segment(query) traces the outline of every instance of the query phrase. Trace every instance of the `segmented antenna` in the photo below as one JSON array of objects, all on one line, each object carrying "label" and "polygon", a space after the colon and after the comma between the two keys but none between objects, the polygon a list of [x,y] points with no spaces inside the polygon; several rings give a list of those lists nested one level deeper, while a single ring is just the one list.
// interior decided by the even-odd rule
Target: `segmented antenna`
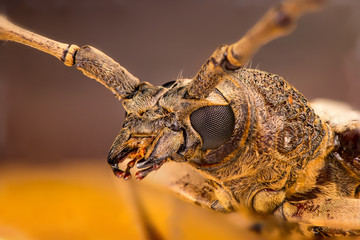
[{"label": "segmented antenna", "polygon": [[0,15],[0,40],[11,41],[17,42],[45,52],[54,56],[63,62],[68,66],[72,66],[74,65],[87,76],[96,80],[112,91],[119,99],[127,98],[131,95],[139,84],[140,81],[119,64],[111,58],[97,49],[90,46],[85,46],[81,47],[58,42],[31,32],[13,24],[7,20],[4,16]]},{"label": "segmented antenna", "polygon": [[277,38],[290,34],[295,28],[298,18],[306,13],[319,9],[325,0],[286,0],[276,7],[271,8],[239,41],[229,46],[222,46],[215,51],[201,68],[195,77],[192,83],[189,87],[188,94],[189,98],[205,98],[216,86],[221,79],[222,74],[226,71],[236,70],[244,66],[255,53],[264,45]]}]

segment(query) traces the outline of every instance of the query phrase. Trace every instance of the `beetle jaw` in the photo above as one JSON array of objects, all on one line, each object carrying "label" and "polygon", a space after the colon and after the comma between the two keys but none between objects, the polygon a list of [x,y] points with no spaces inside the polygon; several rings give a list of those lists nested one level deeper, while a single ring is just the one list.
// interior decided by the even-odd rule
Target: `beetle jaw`
[{"label": "beetle jaw", "polygon": [[[119,135],[115,141],[108,155],[108,163],[111,167],[115,175],[120,178],[124,178],[126,180],[131,178],[130,170],[135,167],[138,171],[134,174],[137,180],[141,180],[151,172],[157,170],[167,161],[171,159],[177,161],[181,161],[182,159],[177,152],[180,150],[184,142],[183,132],[179,131],[174,131],[165,127],[159,131],[157,135],[134,135],[126,134],[131,137],[124,138],[124,130]],[[123,166],[126,165],[125,171],[120,169],[121,165]]]}]

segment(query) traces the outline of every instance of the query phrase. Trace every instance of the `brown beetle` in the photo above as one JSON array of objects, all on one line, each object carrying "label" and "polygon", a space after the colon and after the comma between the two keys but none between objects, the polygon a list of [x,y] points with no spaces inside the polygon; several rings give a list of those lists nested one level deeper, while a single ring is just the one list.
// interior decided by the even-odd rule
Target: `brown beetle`
[{"label": "brown beetle", "polygon": [[[256,70],[242,68],[259,47],[272,39],[289,32],[293,27],[298,16],[312,9],[320,1],[289,1],[271,11],[236,44],[219,47],[193,79],[180,79],[164,86],[155,87],[148,83],[142,83],[118,64],[98,50],[88,46],[80,48],[75,45],[60,44],[25,31],[2,19],[0,29],[0,39],[17,41],[55,55],[67,65],[75,65],[86,75],[99,81],[111,90],[119,98],[124,99],[123,104],[128,114],[122,128],[108,156],[108,161],[116,175],[127,179],[131,177],[130,169],[136,166],[139,170],[134,176],[140,180],[169,161],[188,162],[204,175],[181,175],[169,185],[200,205],[222,212],[232,212],[244,207],[258,213],[275,215],[282,219],[309,225],[311,230],[327,235],[342,233],[357,234],[360,224],[358,197],[359,193],[359,119],[347,119],[343,124],[325,114],[319,117],[309,105],[305,97],[279,76]],[[120,167],[121,163],[125,163],[126,169]]]}]

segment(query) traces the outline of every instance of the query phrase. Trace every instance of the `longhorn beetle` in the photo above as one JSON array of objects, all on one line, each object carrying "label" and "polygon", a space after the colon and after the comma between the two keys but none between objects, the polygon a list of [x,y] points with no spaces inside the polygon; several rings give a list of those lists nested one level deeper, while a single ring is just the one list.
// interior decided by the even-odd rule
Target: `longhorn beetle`
[{"label": "longhorn beetle", "polygon": [[305,224],[311,232],[329,236],[340,234],[360,234],[360,164],[360,119],[358,115],[355,119],[346,118],[342,123],[326,114],[315,113],[306,98],[280,76],[254,69],[249,69],[244,66],[259,48],[270,41],[291,32],[300,16],[319,7],[321,0],[289,0],[272,9],[235,44],[219,46],[192,79],[182,79],[160,86],[154,86],[146,82],[142,82],[105,54],[90,46],[80,47],[57,42],[25,30],[9,22],[4,16],[0,16],[0,39],[19,42],[53,55],[69,66],[75,66],[87,76],[97,80],[114,93],[116,97],[123,100],[126,116],[121,130],[109,152],[108,161],[114,174],[123,179],[132,178],[131,169],[136,168],[135,178],[140,180],[169,162],[183,162],[198,170],[197,174],[180,174],[169,186],[197,204],[220,212],[233,212],[243,208],[259,214],[272,215],[283,220]]}]

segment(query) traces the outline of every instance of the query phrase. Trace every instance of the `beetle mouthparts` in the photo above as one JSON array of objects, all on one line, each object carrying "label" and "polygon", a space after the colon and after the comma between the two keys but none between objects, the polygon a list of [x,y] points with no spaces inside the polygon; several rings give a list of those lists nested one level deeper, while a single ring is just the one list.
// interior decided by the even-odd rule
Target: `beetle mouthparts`
[{"label": "beetle mouthparts", "polygon": [[[125,171],[120,169],[116,167],[112,167],[113,172],[117,177],[122,178],[126,180],[130,179],[132,176],[130,172],[130,169],[134,167],[136,160],[132,160],[129,162],[128,163]],[[141,180],[147,176],[150,172],[157,170],[161,167],[166,160],[166,159],[154,164],[147,168],[136,172],[135,175],[135,179],[140,180]]]},{"label": "beetle mouthparts", "polygon": [[[127,180],[132,177],[130,170],[136,166],[137,168],[142,170],[136,172],[134,177],[138,180],[141,180],[145,177],[151,172],[156,170],[160,168],[167,159],[157,161],[153,159],[145,159],[146,150],[149,145],[152,141],[154,137],[133,137],[128,140],[120,152],[114,156],[109,156],[108,161],[112,169],[114,174],[118,177]],[[119,164],[124,163],[122,162],[127,162],[126,169],[124,170],[119,169]]]},{"label": "beetle mouthparts", "polygon": [[166,161],[166,159],[164,159],[159,162],[154,164],[147,168],[140,171],[136,172],[135,177],[137,180],[141,180],[145,177],[151,172],[159,169]]}]

